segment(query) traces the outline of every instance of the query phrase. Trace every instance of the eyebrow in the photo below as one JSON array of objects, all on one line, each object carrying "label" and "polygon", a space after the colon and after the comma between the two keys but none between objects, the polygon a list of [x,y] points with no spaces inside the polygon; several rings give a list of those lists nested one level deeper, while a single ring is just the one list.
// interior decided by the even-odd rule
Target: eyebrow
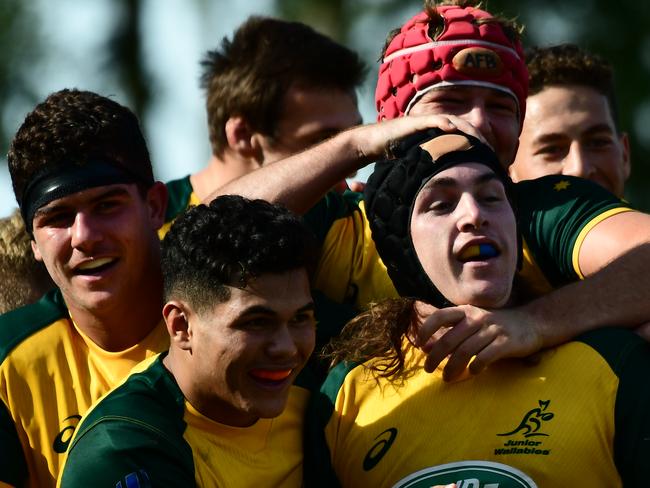
[{"label": "eyebrow", "polygon": [[[458,180],[454,178],[448,177],[434,178],[435,178],[422,189],[427,190],[435,188],[450,188],[458,186]],[[493,180],[500,180],[493,171],[489,170],[486,172],[481,174],[475,178],[474,177],[473,184],[476,185],[484,184]]]},{"label": "eyebrow", "polygon": [[[261,305],[252,305],[240,313],[240,317],[243,317],[247,315],[258,314],[277,315],[276,311],[268,307]],[[308,303],[296,310],[296,313],[302,313],[308,311],[315,311],[315,305],[313,301]]]},{"label": "eyebrow", "polygon": [[[589,127],[583,134],[590,135],[601,133],[614,134],[616,133],[608,124],[600,123]],[[566,138],[565,133],[559,132],[551,132],[553,133],[544,134],[535,139],[535,143],[544,143],[553,142],[557,140]]]}]

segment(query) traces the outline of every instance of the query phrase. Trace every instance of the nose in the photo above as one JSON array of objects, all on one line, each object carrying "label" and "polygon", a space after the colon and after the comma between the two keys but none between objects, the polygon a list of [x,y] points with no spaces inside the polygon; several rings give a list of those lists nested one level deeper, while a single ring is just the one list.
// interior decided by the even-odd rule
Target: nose
[{"label": "nose", "polygon": [[102,240],[102,234],[91,216],[84,212],[78,212],[70,229],[71,235],[71,247],[77,249],[84,251],[88,251],[91,250],[94,244]]},{"label": "nose", "polygon": [[490,145],[494,146],[494,139],[489,115],[484,104],[477,100],[473,105],[471,109],[467,112],[463,118],[473,125],[483,136]]},{"label": "nose", "polygon": [[567,175],[585,178],[589,179],[594,171],[594,166],[590,163],[589,158],[579,143],[576,142],[572,144],[564,160],[562,168],[562,174]]},{"label": "nose", "polygon": [[283,358],[290,358],[296,355],[298,352],[296,341],[288,325],[289,324],[281,324],[274,332],[268,344],[267,351],[270,357],[278,359]]},{"label": "nose", "polygon": [[467,232],[481,228],[487,224],[483,210],[481,206],[474,196],[466,193],[461,198],[456,208],[458,215],[457,225],[459,230],[462,232]]}]

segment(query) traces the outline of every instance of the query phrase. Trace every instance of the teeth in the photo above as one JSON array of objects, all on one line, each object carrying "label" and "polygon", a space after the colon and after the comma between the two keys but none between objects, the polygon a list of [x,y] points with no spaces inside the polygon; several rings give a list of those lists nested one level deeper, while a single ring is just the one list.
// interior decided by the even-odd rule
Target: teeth
[{"label": "teeth", "polygon": [[250,372],[253,376],[258,378],[267,380],[280,381],[286,379],[291,373],[293,369],[279,370],[265,370],[258,369]]},{"label": "teeth", "polygon": [[82,270],[91,270],[100,267],[109,263],[112,262],[112,258],[101,258],[86,262],[78,266],[77,269]]},{"label": "teeth", "polygon": [[468,247],[464,250],[460,256],[460,260],[465,261],[478,257],[482,257],[487,258],[494,257],[498,255],[496,248],[490,244],[481,244],[477,245],[472,245]]}]

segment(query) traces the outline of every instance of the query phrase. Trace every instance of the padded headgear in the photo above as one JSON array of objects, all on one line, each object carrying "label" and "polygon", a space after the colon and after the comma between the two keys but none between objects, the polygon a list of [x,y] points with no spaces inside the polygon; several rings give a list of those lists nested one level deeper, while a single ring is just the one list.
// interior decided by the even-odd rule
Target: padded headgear
[{"label": "padded headgear", "polygon": [[385,265],[392,281],[401,296],[415,298],[440,307],[451,306],[449,302],[434,285],[422,267],[411,239],[411,218],[416,198],[421,189],[433,176],[450,167],[464,163],[479,163],[488,166],[504,184],[507,196],[512,206],[512,182],[491,149],[474,137],[463,133],[444,133],[438,129],[430,129],[410,136],[399,142],[393,152],[396,158],[376,163],[375,168],[366,185],[364,198],[366,211],[376,248]]},{"label": "padded headgear", "polygon": [[407,115],[415,102],[432,89],[456,85],[482,86],[506,92],[515,98],[518,104],[519,120],[523,122],[528,86],[528,75],[521,43],[517,40],[511,41],[497,22],[478,22],[479,20],[493,18],[488,12],[472,7],[440,6],[435,10],[444,20],[444,30],[434,41],[429,35],[429,15],[424,11],[410,19],[388,45],[380,68],[375,98],[379,121]]}]

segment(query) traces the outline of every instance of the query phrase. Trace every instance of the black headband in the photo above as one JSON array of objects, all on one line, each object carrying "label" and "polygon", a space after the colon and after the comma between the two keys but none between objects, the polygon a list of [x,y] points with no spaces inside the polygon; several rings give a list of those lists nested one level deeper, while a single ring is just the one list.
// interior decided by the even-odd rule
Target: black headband
[{"label": "black headband", "polygon": [[[385,265],[390,277],[401,296],[419,299],[440,307],[452,305],[435,286],[422,267],[412,242],[410,228],[411,217],[416,197],[424,185],[435,175],[446,169],[462,163],[478,163],[488,166],[504,184],[507,196],[513,208],[512,182],[491,149],[474,137],[464,134],[447,134],[438,129],[431,129],[414,134],[400,141],[392,151],[397,158],[378,162],[366,185],[364,198],[366,211],[376,248]],[[428,141],[434,155],[420,146]],[[456,139],[445,138],[445,134]]]},{"label": "black headband", "polygon": [[[36,175],[25,188],[21,200],[20,209],[27,231],[31,234],[33,226],[33,219],[37,210],[55,200],[87,189],[114,184],[146,183],[123,167],[111,162],[101,161],[90,161],[83,165],[77,165],[69,163],[48,168]],[[152,182],[146,186],[150,186]]]}]

